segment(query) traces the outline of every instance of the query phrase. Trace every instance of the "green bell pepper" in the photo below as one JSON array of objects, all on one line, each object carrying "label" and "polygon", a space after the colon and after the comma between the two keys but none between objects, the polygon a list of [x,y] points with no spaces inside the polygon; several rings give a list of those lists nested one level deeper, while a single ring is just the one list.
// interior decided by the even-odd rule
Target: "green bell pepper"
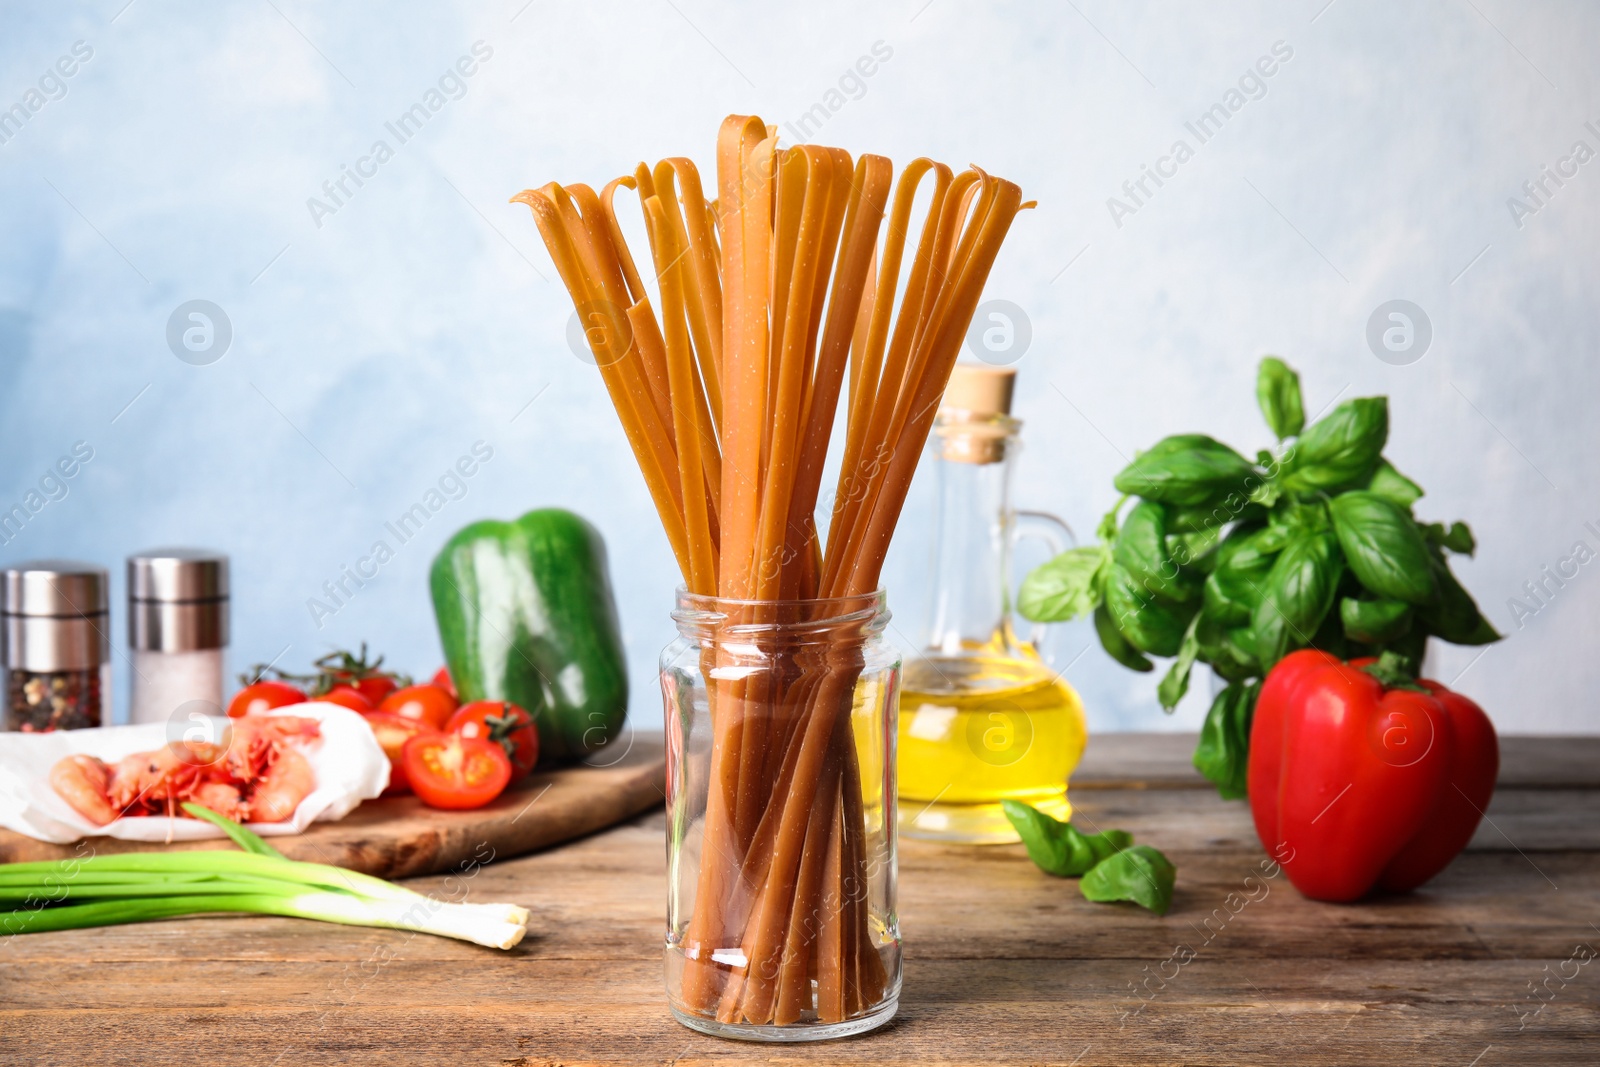
[{"label": "green bell pepper", "polygon": [[463,528],[447,542],[431,564],[430,589],[445,658],[462,702],[505,699],[527,710],[538,727],[541,764],[571,762],[601,749],[618,734],[626,717],[628,694],[625,660],[602,536],[591,524],[569,511],[554,508],[531,511],[513,522],[483,520]]}]

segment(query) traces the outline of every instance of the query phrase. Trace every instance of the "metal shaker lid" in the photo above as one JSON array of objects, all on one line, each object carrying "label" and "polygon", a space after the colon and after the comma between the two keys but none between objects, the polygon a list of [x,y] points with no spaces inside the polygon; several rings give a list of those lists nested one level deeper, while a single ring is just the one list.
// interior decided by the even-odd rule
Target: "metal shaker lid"
[{"label": "metal shaker lid", "polygon": [[186,602],[225,599],[229,596],[229,562],[226,554],[204,549],[162,547],[129,555],[127,562],[128,594],[130,601]]},{"label": "metal shaker lid", "polygon": [[3,597],[0,601],[0,614],[42,617],[75,618],[107,613],[109,604],[109,575],[105,569],[90,563],[66,560],[39,560],[15,565],[4,571]]}]

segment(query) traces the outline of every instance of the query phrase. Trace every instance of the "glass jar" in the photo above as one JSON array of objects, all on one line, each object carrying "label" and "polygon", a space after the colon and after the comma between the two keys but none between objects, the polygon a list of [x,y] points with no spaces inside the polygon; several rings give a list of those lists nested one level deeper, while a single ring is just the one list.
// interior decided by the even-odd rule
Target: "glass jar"
[{"label": "glass jar", "polygon": [[1054,556],[1073,544],[1072,530],[1048,513],[1013,510],[1008,494],[1022,423],[1009,415],[1014,379],[1013,369],[960,364],[954,369],[929,441],[938,491],[930,615],[919,654],[906,665],[898,742],[901,833],[908,837],[972,844],[1011,843],[1020,839],[1001,808],[1003,800],[1019,800],[1063,821],[1071,817],[1066,785],[1086,746],[1086,723],[1080,697],[1039,652],[1044,627],[1021,636],[1015,626],[1013,549],[1023,537],[1038,537]]},{"label": "glass jar", "polygon": [[732,601],[680,591],[674,616],[680,635],[661,655],[668,760],[667,783],[669,893],[665,979],[672,1012],[687,1027],[716,1036],[769,1041],[808,1041],[864,1032],[889,1021],[897,1007],[902,970],[896,903],[895,737],[900,665],[898,653],[881,638],[889,617],[883,594],[808,601]]},{"label": "glass jar", "polygon": [[136,723],[188,721],[195,716],[222,716],[225,658],[229,637],[229,569],[226,555],[201,549],[161,548],[135,554],[127,559],[130,664],[130,721]]},{"label": "glass jar", "polygon": [[3,669],[6,700],[6,730],[32,732],[98,727],[107,721],[111,704],[111,685],[107,571],[91,564],[62,560],[42,560],[7,568],[0,605],[0,665]]}]

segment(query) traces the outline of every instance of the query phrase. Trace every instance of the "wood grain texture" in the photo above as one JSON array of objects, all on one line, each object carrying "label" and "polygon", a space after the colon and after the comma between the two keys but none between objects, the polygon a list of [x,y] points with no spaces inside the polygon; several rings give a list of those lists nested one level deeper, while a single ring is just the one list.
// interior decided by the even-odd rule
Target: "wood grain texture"
[{"label": "wood grain texture", "polygon": [[[1082,900],[1073,882],[1041,875],[1017,846],[968,849],[904,841],[899,893],[907,960],[901,1015],[885,1030],[824,1046],[776,1049],[719,1041],[681,1029],[665,1012],[660,961],[664,886],[664,818],[658,810],[553,850],[407,883],[447,899],[514,900],[533,910],[532,934],[509,954],[436,938],[262,917],[209,918],[18,937],[0,943],[0,1063],[303,1064],[733,1064],[800,1061],[833,1064],[1287,1064],[1594,1065],[1600,1058],[1600,968],[1570,962],[1579,946],[1600,950],[1600,856],[1593,830],[1600,792],[1579,787],[1556,756],[1557,788],[1541,788],[1536,754],[1524,763],[1527,785],[1502,785],[1489,814],[1500,831],[1483,838],[1421,892],[1352,906],[1304,901],[1282,877],[1249,882],[1263,859],[1244,807],[1187,786],[1151,784],[1181,777],[1183,767],[1151,765],[1147,750],[1125,784],[1106,766],[1106,789],[1075,788],[1079,820],[1128,829],[1167,852],[1179,868],[1178,891],[1167,917]],[[1191,737],[1173,743],[1186,764]]]},{"label": "wood grain texture", "polygon": [[[513,857],[603,829],[663,802],[665,759],[659,739],[629,734],[618,743],[627,747],[605,765],[576,766],[533,774],[484,808],[458,812],[432,810],[410,795],[367,801],[339,822],[315,823],[303,834],[270,839],[288,858],[338,865],[389,879],[476,866],[493,859]],[[59,859],[78,855],[79,845],[51,845],[7,830],[0,830],[0,862]],[[86,840],[98,855],[136,851],[232,849],[226,838],[164,845],[97,837]]]}]

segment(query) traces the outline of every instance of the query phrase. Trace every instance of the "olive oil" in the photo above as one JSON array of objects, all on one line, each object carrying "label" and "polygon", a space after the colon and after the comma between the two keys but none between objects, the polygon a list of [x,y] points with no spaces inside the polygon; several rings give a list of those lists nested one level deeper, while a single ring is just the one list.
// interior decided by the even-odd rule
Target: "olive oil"
[{"label": "olive oil", "polygon": [[1048,667],[1038,652],[1039,629],[1024,637],[1013,626],[1012,548],[1025,537],[1039,538],[1054,555],[1073,543],[1071,529],[1048,513],[1015,511],[1009,503],[1009,478],[1022,424],[1009,415],[1015,376],[1013,368],[957,364],[943,398],[930,443],[938,490],[929,617],[921,650],[904,668],[897,729],[898,827],[903,836],[976,844],[1018,841],[1000,802],[1018,800],[1060,819],[1068,818],[1067,779],[1082,755],[1087,736],[1080,697]]},{"label": "olive oil", "polygon": [[926,656],[907,665],[900,702],[898,757],[901,832],[909,836],[994,844],[1018,839],[999,805],[1004,798],[1022,801],[1064,821],[1071,813],[1064,786],[1085,749],[1086,730],[1082,705],[1076,692],[1043,664],[1024,656],[980,655]]}]

